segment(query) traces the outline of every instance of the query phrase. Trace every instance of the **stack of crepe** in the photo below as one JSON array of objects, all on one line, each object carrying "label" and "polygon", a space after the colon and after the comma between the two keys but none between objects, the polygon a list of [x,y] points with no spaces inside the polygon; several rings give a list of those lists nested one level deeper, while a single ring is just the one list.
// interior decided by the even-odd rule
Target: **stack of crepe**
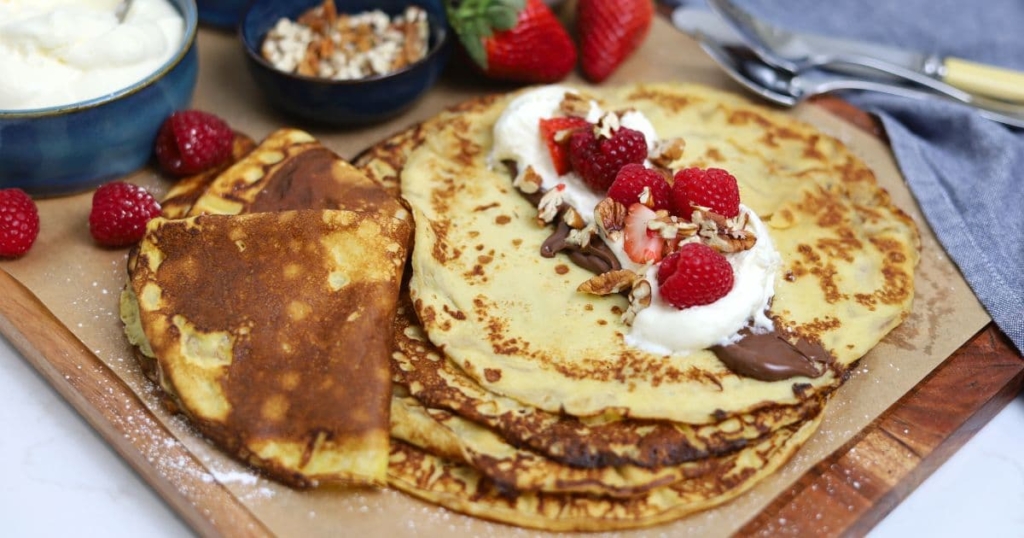
[{"label": "stack of crepe", "polygon": [[589,90],[609,110],[639,109],[652,121],[661,137],[685,140],[685,152],[672,166],[725,167],[739,179],[743,202],[766,222],[783,260],[769,314],[780,334],[817,342],[835,359],[816,376],[763,381],[732,372],[709,350],[669,355],[650,353],[626,343],[626,297],[581,294],[576,287],[593,276],[563,256],[541,257],[540,246],[551,232],[537,223],[537,209],[513,188],[511,171],[490,159],[493,126],[515,94],[476,98],[378,143],[348,165],[303,132],[283,129],[253,149],[241,139],[233,166],[176,184],[129,264],[130,283],[122,297],[122,316],[146,370],[203,435],[269,476],[298,487],[332,483],[388,485],[457,511],[510,524],[549,530],[607,530],[641,527],[672,520],[731,500],[783,465],[817,429],[830,397],[858,359],[908,315],[919,243],[915,227],[878,186],[871,171],[838,141],[785,116],[709,88],[671,84]]},{"label": "stack of crepe", "polygon": [[670,355],[652,354],[627,343],[622,315],[629,306],[625,296],[590,296],[575,289],[592,275],[563,257],[545,258],[538,253],[550,231],[537,224],[537,209],[512,187],[512,172],[490,158],[493,126],[514,94],[472,100],[376,145],[354,161],[369,177],[406,201],[416,221],[410,275],[395,322],[389,483],[402,491],[460,512],[522,526],[552,530],[605,530],[641,527],[671,520],[732,500],[787,461],[818,427],[830,395],[844,381],[854,363],[909,314],[918,250],[917,228],[893,203],[867,167],[838,141],[804,124],[731,95],[701,87],[671,84],[586,90],[609,110],[637,109],[650,119],[663,139],[683,138],[686,151],[671,167],[724,167],[739,179],[742,201],[766,222],[783,260],[769,314],[781,334],[821,344],[835,359],[819,376],[763,381],[732,372],[708,350]]}]

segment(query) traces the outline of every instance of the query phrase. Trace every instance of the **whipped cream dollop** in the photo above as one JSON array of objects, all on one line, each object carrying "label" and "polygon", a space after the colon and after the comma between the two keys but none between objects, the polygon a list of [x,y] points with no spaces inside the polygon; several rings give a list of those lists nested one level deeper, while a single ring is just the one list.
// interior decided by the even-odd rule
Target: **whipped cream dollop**
[{"label": "whipped cream dollop", "polygon": [[[677,310],[658,294],[657,265],[634,263],[624,251],[622,237],[603,238],[623,268],[642,273],[651,286],[652,300],[650,305],[637,313],[625,338],[628,344],[658,354],[686,353],[719,345],[726,345],[739,341],[743,328],[755,334],[772,331],[774,326],[766,311],[774,294],[774,282],[781,260],[765,225],[751,209],[741,205],[741,212],[747,217],[745,229],[754,233],[758,240],[751,249],[725,255],[734,271],[734,286],[728,294],[712,304]],[[544,179],[541,188],[546,191],[564,184],[562,198],[589,223],[594,221],[594,208],[606,195],[592,190],[574,172],[558,175],[539,129],[539,120],[561,115],[560,106],[566,92],[577,92],[562,86],[552,85],[528,91],[512,100],[493,128],[494,146],[490,156],[492,166],[497,168],[505,161],[514,161],[521,176],[529,166]],[[651,122],[639,111],[628,111],[620,119],[622,125],[644,133],[650,151],[659,139]],[[594,124],[604,113],[598,103],[592,101],[586,119]]]},{"label": "whipped cream dollop", "polygon": [[[692,351],[734,343],[740,338],[739,331],[745,328],[756,334],[771,332],[775,326],[766,313],[774,293],[774,280],[782,259],[770,238],[767,228],[752,210],[742,205],[740,209],[748,218],[746,229],[752,231],[758,239],[751,249],[725,255],[733,269],[734,285],[728,294],[711,304],[678,309],[671,305],[658,293],[657,265],[646,268],[646,278],[652,289],[652,301],[650,306],[638,312],[626,337],[627,343],[650,352],[666,354]],[[612,250],[622,251],[620,247]]]},{"label": "whipped cream dollop", "polygon": [[0,110],[27,110],[72,104],[108,95],[144,79],[172,58],[184,36],[184,19],[167,0],[135,0],[123,23],[116,19],[117,0],[0,0]]},{"label": "whipped cream dollop", "polygon": [[[514,161],[520,178],[530,166],[543,180],[541,189],[547,191],[562,183],[567,187],[563,192],[564,201],[576,209],[587,222],[592,222],[594,209],[605,196],[589,188],[575,172],[558,175],[545,143],[540,136],[539,123],[541,119],[564,115],[559,111],[566,92],[577,94],[576,90],[557,85],[549,85],[527,91],[510,102],[497,121],[494,128],[494,146],[490,156],[492,166],[497,168],[504,161]],[[635,111],[629,111],[620,116],[620,125],[644,133],[649,152],[653,148],[657,137],[654,127],[644,115]],[[592,123],[599,121],[604,112],[596,101],[591,101],[586,120]]]}]

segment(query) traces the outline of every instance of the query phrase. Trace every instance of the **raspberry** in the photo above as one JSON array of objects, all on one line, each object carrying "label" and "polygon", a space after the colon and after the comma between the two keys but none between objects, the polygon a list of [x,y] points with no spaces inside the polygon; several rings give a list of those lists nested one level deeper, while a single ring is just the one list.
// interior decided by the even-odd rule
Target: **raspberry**
[{"label": "raspberry", "polygon": [[173,113],[165,120],[158,133],[155,145],[155,152],[158,163],[169,174],[179,176],[196,174],[212,168],[224,162],[231,156],[234,132],[223,120],[212,114],[196,110],[187,110]]},{"label": "raspberry", "polygon": [[93,196],[89,222],[91,235],[101,245],[111,247],[121,247],[136,243],[143,237],[148,221],[160,214],[160,205],[149,192],[140,186],[120,181],[114,181],[99,187]]},{"label": "raspberry", "polygon": [[726,295],[734,286],[734,274],[731,266],[723,255],[703,243],[686,243],[676,252],[663,259],[658,268],[657,277],[661,296],[670,304],[679,309],[709,304],[714,302]]},{"label": "raspberry", "polygon": [[541,136],[547,147],[557,173],[562,176],[572,170],[568,152],[568,138],[561,140],[555,140],[561,132],[571,132],[575,129],[591,126],[584,118],[566,116],[540,119],[539,126]]},{"label": "raspberry", "polygon": [[675,175],[672,191],[672,204],[674,214],[687,219],[691,217],[693,205],[705,207],[728,218],[736,217],[739,213],[740,196],[736,178],[723,169],[709,168],[705,170],[697,168],[688,168],[678,171]]},{"label": "raspberry", "polygon": [[[622,167],[617,174],[614,181],[608,189],[607,196],[628,207],[634,203],[640,202],[655,210],[670,208],[671,188],[663,175],[656,170],[648,168],[641,164],[630,163]],[[640,197],[646,187],[650,192],[650,199],[641,201]]]},{"label": "raspberry", "polygon": [[647,144],[643,133],[625,127],[615,130],[610,138],[599,137],[594,133],[594,129],[579,129],[572,134],[569,144],[569,155],[572,166],[586,184],[596,191],[605,192],[613,182],[617,173],[624,165],[632,163],[641,163],[647,158]]},{"label": "raspberry", "polygon": [[12,258],[19,257],[29,250],[38,236],[40,223],[37,207],[29,195],[22,190],[17,188],[0,189],[0,258]]}]

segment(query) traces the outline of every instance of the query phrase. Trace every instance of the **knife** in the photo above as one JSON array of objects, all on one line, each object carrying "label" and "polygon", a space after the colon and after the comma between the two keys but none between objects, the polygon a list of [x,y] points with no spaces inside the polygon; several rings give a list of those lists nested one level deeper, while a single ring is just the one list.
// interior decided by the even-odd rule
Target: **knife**
[{"label": "knife", "polygon": [[[874,43],[814,34],[786,31],[799,41],[800,53],[807,49],[823,52],[870,57],[947,83],[964,91],[1010,101],[1024,102],[1024,73],[952,57],[942,57]],[[700,33],[726,44],[745,44],[745,40],[733,27],[712,11],[688,5],[684,0],[661,1],[662,12],[668,14],[673,25],[680,30],[691,35]],[[862,67],[837,64],[827,66],[831,69],[863,75],[869,74],[878,75],[877,71],[872,72]],[[773,51],[783,56],[789,52],[784,44]]]}]

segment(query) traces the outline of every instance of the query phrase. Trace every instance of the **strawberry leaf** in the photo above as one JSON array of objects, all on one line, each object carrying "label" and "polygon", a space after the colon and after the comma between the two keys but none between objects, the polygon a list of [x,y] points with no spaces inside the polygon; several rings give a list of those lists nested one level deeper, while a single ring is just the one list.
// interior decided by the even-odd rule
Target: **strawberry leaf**
[{"label": "strawberry leaf", "polygon": [[488,62],[484,41],[498,31],[510,30],[516,26],[520,12],[525,8],[526,0],[447,0],[445,4],[449,22],[469,56],[480,66],[486,70]]}]

